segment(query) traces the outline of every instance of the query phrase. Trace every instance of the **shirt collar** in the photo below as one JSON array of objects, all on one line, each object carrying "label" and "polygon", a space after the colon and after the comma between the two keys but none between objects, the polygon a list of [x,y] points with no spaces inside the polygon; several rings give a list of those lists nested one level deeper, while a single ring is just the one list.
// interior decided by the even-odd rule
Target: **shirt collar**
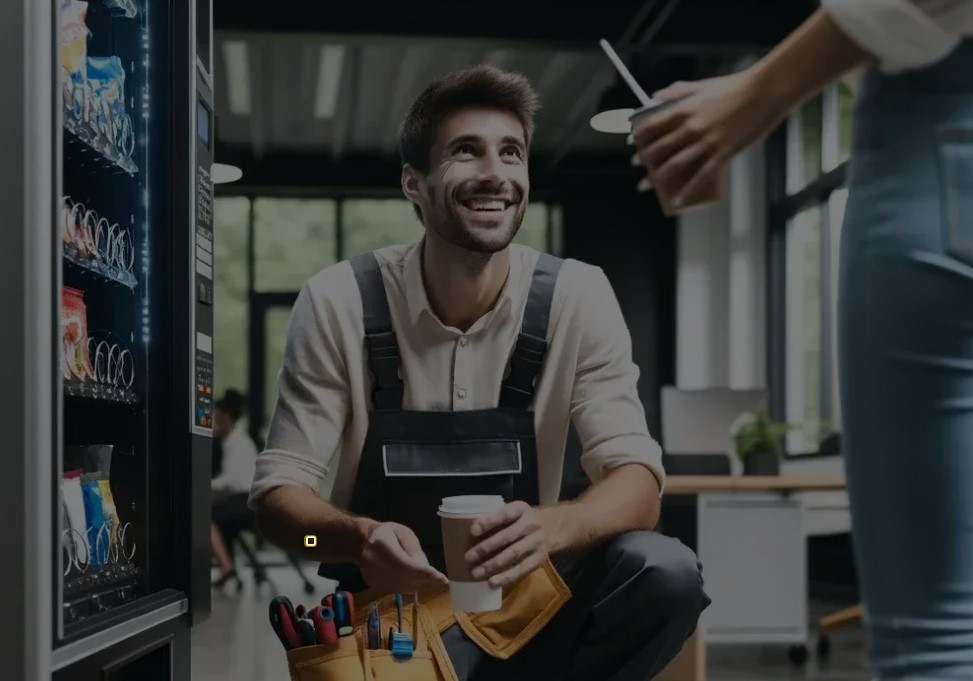
[{"label": "shirt collar", "polygon": [[[406,287],[406,296],[411,324],[417,324],[424,314],[434,319],[438,319],[431,308],[422,276],[422,255],[424,244],[424,238],[411,247],[405,258],[404,265],[404,275]],[[493,309],[477,322],[473,328],[478,328],[492,320],[497,313],[509,310],[512,305],[512,292],[517,291],[522,279],[519,260],[511,252],[508,276],[504,284],[496,304]]]}]

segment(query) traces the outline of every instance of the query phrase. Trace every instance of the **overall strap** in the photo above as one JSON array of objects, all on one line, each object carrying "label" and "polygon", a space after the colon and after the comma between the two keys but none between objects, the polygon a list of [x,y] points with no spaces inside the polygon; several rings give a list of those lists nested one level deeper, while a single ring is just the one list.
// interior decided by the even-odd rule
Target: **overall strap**
[{"label": "overall strap", "polygon": [[373,380],[372,405],[374,409],[402,409],[404,386],[399,374],[400,356],[396,337],[393,330],[385,286],[380,266],[374,252],[369,252],[354,256],[350,260],[362,299],[365,343],[368,365]]},{"label": "overall strap", "polygon": [[546,253],[541,253],[535,267],[524,313],[521,329],[512,354],[509,374],[501,387],[499,406],[503,408],[529,409],[535,389],[535,381],[542,368],[547,348],[546,338],[554,289],[563,260]]}]

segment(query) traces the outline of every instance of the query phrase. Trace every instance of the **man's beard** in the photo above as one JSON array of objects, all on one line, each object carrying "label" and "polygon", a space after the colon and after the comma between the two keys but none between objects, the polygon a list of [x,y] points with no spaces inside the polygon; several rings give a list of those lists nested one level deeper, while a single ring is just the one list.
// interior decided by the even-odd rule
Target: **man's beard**
[{"label": "man's beard", "polygon": [[[458,197],[473,194],[480,196],[501,195],[494,191],[479,191],[458,189],[451,200],[441,195],[433,194],[431,203],[436,207],[427,218],[426,223],[436,232],[438,236],[449,243],[472,253],[488,255],[504,250],[513,240],[520,228],[526,212],[526,204],[523,200],[524,192],[518,187],[513,188],[513,197],[516,202],[500,216],[499,224],[479,224],[460,207]],[[513,215],[507,216],[512,209]]]}]

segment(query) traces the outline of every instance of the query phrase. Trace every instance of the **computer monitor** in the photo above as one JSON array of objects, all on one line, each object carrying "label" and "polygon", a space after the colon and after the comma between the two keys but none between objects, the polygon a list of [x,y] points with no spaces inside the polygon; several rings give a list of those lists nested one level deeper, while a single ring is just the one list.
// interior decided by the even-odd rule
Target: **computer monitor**
[{"label": "computer monitor", "polygon": [[730,429],[735,420],[744,412],[766,406],[767,398],[765,389],[751,389],[739,390],[724,388],[700,389],[680,389],[673,386],[665,386],[661,392],[661,434],[663,449],[668,454],[734,454],[734,445]]}]

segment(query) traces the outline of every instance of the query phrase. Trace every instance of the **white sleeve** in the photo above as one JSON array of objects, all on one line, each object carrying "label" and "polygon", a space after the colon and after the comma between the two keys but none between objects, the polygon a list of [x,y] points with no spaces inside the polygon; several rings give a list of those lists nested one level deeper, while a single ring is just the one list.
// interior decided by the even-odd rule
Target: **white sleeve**
[{"label": "white sleeve", "polygon": [[860,46],[877,58],[883,71],[891,73],[926,67],[943,59],[960,43],[960,35],[948,29],[953,17],[973,11],[973,3],[969,0],[821,0],[821,5],[845,33]]}]

